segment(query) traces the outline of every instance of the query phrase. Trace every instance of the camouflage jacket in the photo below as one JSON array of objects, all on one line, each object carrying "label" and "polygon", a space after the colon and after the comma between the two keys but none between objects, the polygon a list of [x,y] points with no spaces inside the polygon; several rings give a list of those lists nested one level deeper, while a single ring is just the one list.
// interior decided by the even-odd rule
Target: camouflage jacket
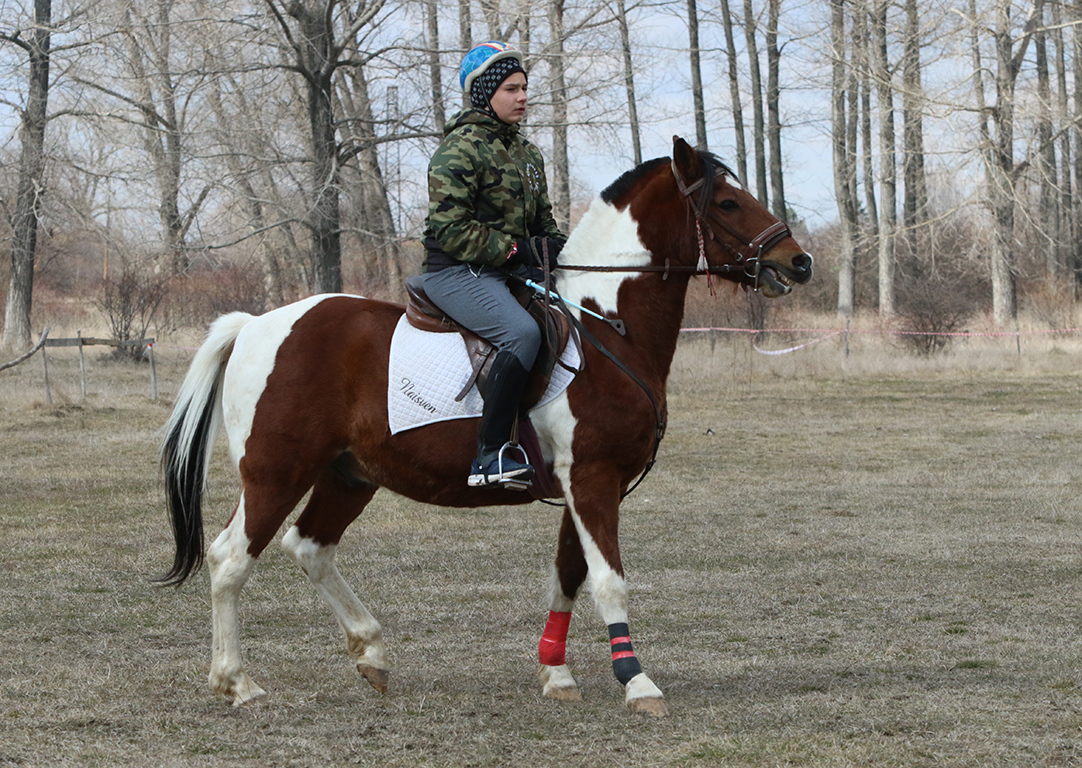
[{"label": "camouflage jacket", "polygon": [[461,262],[498,267],[505,263],[516,239],[539,235],[565,239],[553,218],[541,152],[520,134],[518,125],[508,125],[475,109],[454,115],[444,128],[444,138],[430,161],[428,175],[430,203],[425,230],[427,252],[424,271],[435,270]]}]

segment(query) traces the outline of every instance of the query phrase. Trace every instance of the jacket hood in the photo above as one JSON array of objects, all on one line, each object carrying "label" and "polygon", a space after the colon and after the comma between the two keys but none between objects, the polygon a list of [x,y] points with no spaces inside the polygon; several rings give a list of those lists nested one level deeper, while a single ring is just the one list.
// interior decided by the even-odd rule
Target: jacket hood
[{"label": "jacket hood", "polygon": [[506,123],[487,113],[476,109],[470,109],[454,114],[443,128],[444,136],[465,125],[478,125],[508,136],[513,136],[519,132],[519,126]]}]

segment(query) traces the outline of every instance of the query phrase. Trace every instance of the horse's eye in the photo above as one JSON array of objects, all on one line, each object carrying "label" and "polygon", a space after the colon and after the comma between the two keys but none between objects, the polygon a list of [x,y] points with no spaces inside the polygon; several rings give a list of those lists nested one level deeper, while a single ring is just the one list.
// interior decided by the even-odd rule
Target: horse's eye
[{"label": "horse's eye", "polygon": [[718,204],[720,209],[724,211],[733,211],[739,208],[738,204],[735,200],[729,199],[723,199]]}]

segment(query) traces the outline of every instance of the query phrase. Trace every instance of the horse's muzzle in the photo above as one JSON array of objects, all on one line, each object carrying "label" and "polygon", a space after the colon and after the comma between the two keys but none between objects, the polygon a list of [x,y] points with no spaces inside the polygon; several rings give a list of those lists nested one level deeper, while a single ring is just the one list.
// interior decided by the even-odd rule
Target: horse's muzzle
[{"label": "horse's muzzle", "polygon": [[809,254],[804,253],[794,256],[791,262],[791,269],[785,271],[790,279],[799,284],[803,284],[807,282],[811,279],[813,271],[813,257]]}]

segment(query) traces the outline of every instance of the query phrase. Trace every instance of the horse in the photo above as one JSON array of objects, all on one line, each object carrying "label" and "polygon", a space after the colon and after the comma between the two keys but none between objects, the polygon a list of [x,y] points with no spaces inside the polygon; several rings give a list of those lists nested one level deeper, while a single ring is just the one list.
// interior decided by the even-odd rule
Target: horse
[{"label": "horse", "polygon": [[[453,508],[529,504],[534,497],[520,490],[468,487],[466,477],[475,448],[479,418],[451,419],[392,434],[388,426],[388,362],[392,333],[406,308],[399,304],[340,294],[313,296],[257,316],[236,312],[218,317],[193,359],[165,428],[161,457],[175,544],[173,568],[159,580],[178,587],[208,562],[213,626],[210,685],[238,706],[266,694],[246,673],[241,657],[238,606],[241,591],[258,558],[308,491],[312,496],[280,542],[336,615],[359,673],[375,690],[387,692],[390,668],[381,626],[340,575],[334,559],[340,538],[381,487],[420,502]],[[667,419],[666,384],[676,347],[691,276],[725,279],[773,299],[812,278],[812,257],[718,158],[673,136],[673,157],[650,160],[623,174],[595,199],[567,240],[552,278],[581,338],[581,366],[563,393],[529,413],[546,464],[559,490],[562,512],[549,591],[549,614],[537,648],[543,696],[563,701],[582,698],[565,658],[570,617],[580,588],[587,582],[598,614],[610,632],[613,673],[624,689],[624,704],[630,711],[660,716],[668,714],[662,691],[641,669],[628,629],[628,593],[617,534],[621,500],[654,461]],[[243,488],[230,521],[209,547],[205,547],[201,507],[214,439],[222,427]]]}]

